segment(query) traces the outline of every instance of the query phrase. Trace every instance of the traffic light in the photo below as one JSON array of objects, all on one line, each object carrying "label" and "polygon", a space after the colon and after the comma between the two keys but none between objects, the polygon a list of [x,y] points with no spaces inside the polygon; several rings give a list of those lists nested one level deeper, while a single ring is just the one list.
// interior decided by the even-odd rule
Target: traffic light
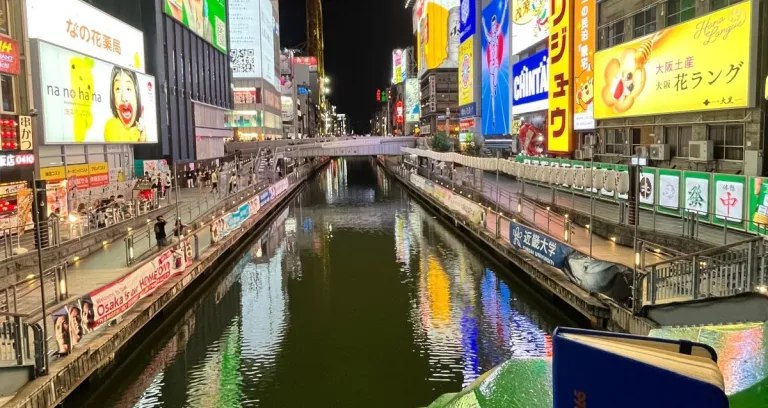
[{"label": "traffic light", "polygon": [[381,101],[381,97],[382,93],[380,89],[377,89],[376,99],[377,103],[379,101]]}]

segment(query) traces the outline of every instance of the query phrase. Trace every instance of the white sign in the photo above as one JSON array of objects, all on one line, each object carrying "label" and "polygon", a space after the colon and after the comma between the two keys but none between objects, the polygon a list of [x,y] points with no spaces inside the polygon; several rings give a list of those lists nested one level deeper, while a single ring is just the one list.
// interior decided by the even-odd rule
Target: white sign
[{"label": "white sign", "polygon": [[118,65],[131,68],[141,73],[145,72],[144,41],[142,32],[103,12],[81,1],[75,0],[26,0],[26,9],[28,33],[30,39],[39,39]]},{"label": "white sign", "polygon": [[262,71],[263,79],[278,89],[280,85],[276,73],[275,57],[276,53],[274,38],[274,32],[275,20],[273,14],[273,8],[270,0],[261,0],[260,22],[262,57]]},{"label": "white sign", "polygon": [[405,101],[405,119],[407,123],[415,123],[419,122],[420,116],[420,97],[419,80],[415,78],[406,78]]},{"label": "white sign", "polygon": [[259,6],[260,0],[231,0],[228,2],[229,10],[230,50],[230,62],[234,78],[257,78],[262,76],[261,63],[261,55],[260,32],[254,29],[254,22],[259,20]]},{"label": "white sign", "polygon": [[136,72],[42,42],[39,45],[40,83],[45,141],[51,144],[78,143],[157,143],[156,90],[154,77]]},{"label": "white sign", "polygon": [[642,204],[650,205],[654,205],[655,195],[655,174],[651,172],[646,173],[642,172],[639,187],[639,199]]},{"label": "white sign", "polygon": [[685,199],[685,208],[687,211],[702,214],[706,214],[708,209],[709,193],[709,180],[700,178],[686,177],[685,180],[685,190],[686,194]]},{"label": "white sign", "polygon": [[659,196],[659,204],[660,206],[676,210],[679,208],[679,188],[680,182],[679,176],[673,175],[660,175]]},{"label": "white sign", "polygon": [[511,13],[511,55],[518,54],[528,48],[548,38],[549,34],[549,0],[507,0],[512,2]]},{"label": "white sign", "polygon": [[281,96],[282,120],[284,122],[292,122],[294,118],[294,109],[293,98],[289,96]]},{"label": "white sign", "polygon": [[719,219],[726,219],[731,222],[740,222],[743,220],[744,206],[744,184],[741,182],[736,182],[717,180],[715,187],[715,205],[716,217]]}]

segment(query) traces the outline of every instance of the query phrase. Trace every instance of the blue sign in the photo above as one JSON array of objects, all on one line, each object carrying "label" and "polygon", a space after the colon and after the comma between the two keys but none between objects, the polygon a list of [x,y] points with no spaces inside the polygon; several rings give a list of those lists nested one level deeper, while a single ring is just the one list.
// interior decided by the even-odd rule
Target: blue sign
[{"label": "blue sign", "polygon": [[512,110],[513,114],[520,114],[524,113],[544,110],[548,110],[548,87],[549,83],[548,70],[548,49],[545,49],[532,56],[518,62],[513,65],[513,85],[512,83],[513,103]]},{"label": "blue sign", "polygon": [[525,227],[515,222],[510,222],[510,227],[509,238],[512,245],[532,255],[544,263],[562,269],[569,255],[575,251],[573,249],[546,235],[537,231]]},{"label": "blue sign", "polygon": [[299,86],[298,89],[298,94],[301,95],[309,95],[310,93],[309,89],[303,86]]},{"label": "blue sign", "polygon": [[509,69],[510,65],[509,52],[509,7],[510,0],[492,0],[482,11],[482,76],[482,103],[481,107],[482,115],[482,132],[484,136],[509,134],[510,120],[510,92]]},{"label": "blue sign", "polygon": [[475,34],[476,28],[476,0],[460,0],[460,42],[464,42],[471,36]]},{"label": "blue sign", "polygon": [[264,207],[263,206],[270,201],[271,197],[271,195],[269,191],[267,190],[259,194],[260,206]]},{"label": "blue sign", "polygon": [[459,107],[459,117],[462,118],[472,117],[476,116],[476,102],[475,104],[474,102],[469,104],[463,105]]}]

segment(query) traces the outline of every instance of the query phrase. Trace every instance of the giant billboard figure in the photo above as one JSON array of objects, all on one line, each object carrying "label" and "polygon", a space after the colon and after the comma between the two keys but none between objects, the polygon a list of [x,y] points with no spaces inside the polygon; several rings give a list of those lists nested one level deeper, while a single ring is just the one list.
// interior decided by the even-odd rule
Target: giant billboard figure
[{"label": "giant billboard figure", "polygon": [[509,64],[509,49],[505,47],[507,43],[509,26],[507,17],[508,11],[508,0],[493,0],[482,12],[483,33],[482,44],[484,54],[482,72],[482,110],[483,114],[482,125],[484,135],[504,135],[509,133],[509,73],[507,68]]}]

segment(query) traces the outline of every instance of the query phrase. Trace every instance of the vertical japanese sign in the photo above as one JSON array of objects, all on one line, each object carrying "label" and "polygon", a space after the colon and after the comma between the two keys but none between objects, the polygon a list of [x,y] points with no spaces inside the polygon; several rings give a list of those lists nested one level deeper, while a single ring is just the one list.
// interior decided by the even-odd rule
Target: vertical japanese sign
[{"label": "vertical japanese sign", "polygon": [[574,45],[573,72],[575,83],[574,87],[575,91],[573,108],[574,112],[574,119],[573,126],[575,130],[589,130],[595,128],[594,113],[594,66],[596,5],[595,0],[577,0],[575,23],[576,30],[573,40]]},{"label": "vertical japanese sign", "polygon": [[19,149],[26,151],[32,151],[34,148],[34,144],[32,132],[32,120],[30,116],[19,116]]},{"label": "vertical japanese sign", "polygon": [[573,22],[573,0],[551,0],[550,5],[551,15],[550,19],[549,54],[549,94],[550,108],[548,112],[548,151],[569,153],[572,149],[571,142],[573,123],[572,107],[573,97],[572,83],[573,79],[572,50]]}]

